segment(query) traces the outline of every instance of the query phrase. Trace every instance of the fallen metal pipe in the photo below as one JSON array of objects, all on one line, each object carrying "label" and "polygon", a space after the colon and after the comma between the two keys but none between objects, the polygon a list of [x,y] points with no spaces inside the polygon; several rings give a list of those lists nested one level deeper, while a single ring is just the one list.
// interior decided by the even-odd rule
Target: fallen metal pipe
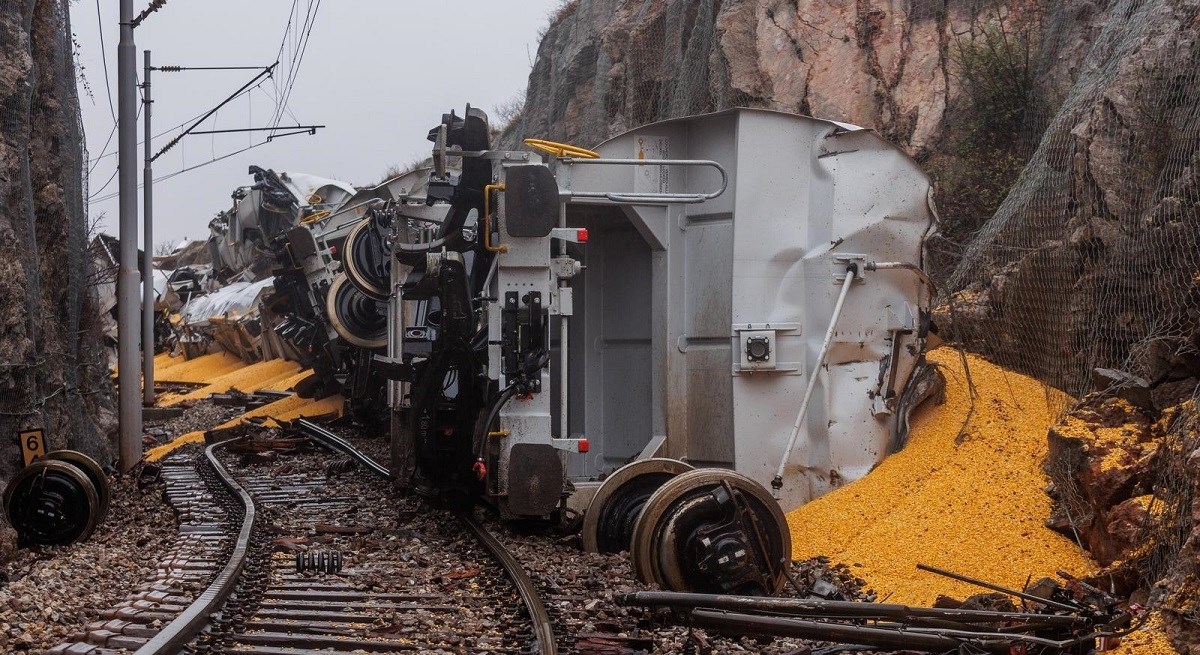
[{"label": "fallen metal pipe", "polygon": [[618,595],[616,601],[618,605],[684,608],[704,608],[745,612],[765,612],[781,615],[829,618],[886,619],[892,620],[935,619],[964,623],[1001,623],[1017,621],[1035,621],[1043,625],[1067,628],[1081,628],[1091,624],[1086,618],[1075,615],[1060,615],[1020,612],[914,607],[896,604],[885,604],[817,599],[777,598],[654,591],[644,591]]},{"label": "fallen metal pipe", "polygon": [[918,563],[917,568],[923,571],[934,573],[945,577],[993,591],[1013,596],[1021,599],[1070,612],[1084,611],[1084,607],[1060,602],[1004,587],[991,583],[924,564]]},{"label": "fallen metal pipe", "polygon": [[[923,632],[911,632],[901,628],[885,628],[832,623],[791,618],[750,615],[711,610],[698,609],[691,613],[691,625],[702,628],[778,637],[790,637],[899,650],[906,649],[940,653],[958,650],[967,639]],[[1017,636],[995,639],[994,635],[986,634],[971,640],[973,646],[990,653],[1008,654]]]}]

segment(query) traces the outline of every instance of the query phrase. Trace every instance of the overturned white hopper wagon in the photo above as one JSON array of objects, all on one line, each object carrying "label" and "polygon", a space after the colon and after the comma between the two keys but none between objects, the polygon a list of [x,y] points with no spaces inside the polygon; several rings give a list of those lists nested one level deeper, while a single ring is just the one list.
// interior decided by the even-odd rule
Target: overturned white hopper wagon
[{"label": "overturned white hopper wagon", "polygon": [[[872,131],[845,124],[768,111],[743,109],[652,124],[611,139],[597,148],[602,160],[563,160],[555,171],[560,187],[572,195],[565,214],[569,226],[588,228],[590,241],[569,251],[587,267],[573,282],[574,314],[568,321],[568,437],[589,439],[590,452],[569,455],[569,475],[580,483],[634,460],[653,456],[683,459],[693,466],[729,467],[770,488],[782,460],[785,464],[775,492],[785,512],[866,473],[894,449],[903,393],[923,354],[931,293],[922,270],[924,241],[937,225],[927,178],[910,158]],[[714,160],[728,173],[728,190],[705,202],[672,204],[622,203],[621,194],[709,194],[722,186],[721,172],[712,166],[603,166],[603,159]],[[608,194],[598,198],[580,197],[590,191]],[[803,404],[814,374],[810,403]]]}]

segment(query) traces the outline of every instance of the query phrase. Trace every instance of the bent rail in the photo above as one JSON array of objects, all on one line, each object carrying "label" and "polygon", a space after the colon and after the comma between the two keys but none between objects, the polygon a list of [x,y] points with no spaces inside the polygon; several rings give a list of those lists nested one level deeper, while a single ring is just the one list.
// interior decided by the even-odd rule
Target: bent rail
[{"label": "bent rail", "polygon": [[235,588],[247,558],[250,538],[255,518],[255,506],[251,497],[234,479],[215,456],[214,451],[229,442],[224,442],[208,446],[204,454],[218,478],[234,497],[240,498],[245,508],[241,527],[229,560],[210,585],[178,616],[135,652],[135,655],[173,655],[194,638],[209,622],[209,616],[223,605]]}]

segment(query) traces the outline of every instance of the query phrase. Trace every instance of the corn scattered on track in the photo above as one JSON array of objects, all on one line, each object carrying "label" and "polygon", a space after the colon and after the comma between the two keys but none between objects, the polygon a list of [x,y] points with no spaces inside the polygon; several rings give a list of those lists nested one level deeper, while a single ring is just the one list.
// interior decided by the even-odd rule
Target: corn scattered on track
[{"label": "corn scattered on track", "polygon": [[[341,395],[335,395],[318,400],[292,396],[281,399],[245,413],[211,429],[222,429],[234,427],[251,418],[265,418],[277,421],[289,421],[299,418],[342,414],[344,401]],[[158,461],[180,447],[192,443],[201,443],[204,439],[204,431],[196,431],[178,437],[170,442],[148,450],[145,455],[146,460],[152,462]]]},{"label": "corn scattered on track", "polygon": [[[284,391],[291,391],[302,381],[312,374],[312,370],[303,370],[295,363],[282,360],[274,360],[248,365],[240,359],[225,353],[218,353],[203,356],[190,361],[183,358],[160,355],[155,358],[156,378],[164,381],[206,383],[204,387],[185,394],[169,394],[160,399],[160,404],[166,406],[176,405],[185,401],[205,398],[214,393],[224,393],[234,389],[249,393],[265,389]],[[213,428],[220,429],[237,426],[247,419],[260,418],[288,421],[303,417],[315,417],[343,413],[343,399],[339,394],[318,400],[289,396],[249,411]],[[170,442],[148,450],[145,454],[146,461],[158,461],[185,444],[204,442],[204,431],[197,431],[180,436]]]},{"label": "corn scattered on track", "polygon": [[207,386],[182,394],[166,394],[158,401],[161,406],[173,406],[185,401],[203,399],[215,393],[226,393],[234,389],[247,393],[253,393],[265,388],[270,388],[271,383],[281,381],[296,375],[301,369],[298,363],[280,359],[274,359],[242,367],[211,380]]},{"label": "corn scattered on track", "polygon": [[1074,543],[1043,526],[1052,509],[1041,464],[1047,450],[1047,430],[1054,422],[1063,398],[1051,398],[1039,381],[1003,369],[975,356],[966,356],[978,396],[971,416],[969,390],[960,355],[950,348],[931,351],[928,359],[942,367],[947,379],[946,402],[939,406],[927,404],[914,413],[909,443],[904,450],[890,457],[866,477],[797,509],[788,516],[796,559],[824,555],[849,566],[888,602],[929,605],[940,595],[964,598],[982,590],[915,569],[919,562],[1020,589],[1029,577],[1054,576],[1056,569],[1082,574],[1096,568],[1085,552]]},{"label": "corn scattered on track", "polygon": [[1110,652],[1114,655],[1175,655],[1180,652],[1174,648],[1163,629],[1161,617],[1155,615],[1140,628],[1122,639],[1118,647]]}]

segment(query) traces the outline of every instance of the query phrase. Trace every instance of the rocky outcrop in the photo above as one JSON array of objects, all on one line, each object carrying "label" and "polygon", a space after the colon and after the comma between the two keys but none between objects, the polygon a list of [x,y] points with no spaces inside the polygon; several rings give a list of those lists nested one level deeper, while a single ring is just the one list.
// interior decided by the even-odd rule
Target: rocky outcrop
[{"label": "rocky outcrop", "polygon": [[590,144],[649,121],[740,106],[753,106],[807,114],[875,127],[914,152],[932,147],[941,132],[952,86],[948,64],[948,48],[954,12],[965,22],[969,15],[956,9],[922,10],[911,3],[854,1],[824,2],[787,0],[580,0],[548,29],[532,73],[518,133]]},{"label": "rocky outcrop", "polygon": [[1048,95],[1064,95],[1104,13],[1105,0],[1071,0],[1044,16],[1044,4],[1027,0],[833,0],[578,0],[561,12],[542,39],[515,134],[591,144],[646,122],[738,106],[750,106],[794,112],[873,127],[918,157],[938,150],[948,129],[964,112],[962,71],[956,53],[961,44],[979,38],[999,20],[1015,38],[1027,32],[1030,72]]},{"label": "rocky outcrop", "polygon": [[90,290],[83,174],[85,164],[67,0],[27,0],[0,5],[0,297],[0,428],[0,485],[22,464],[15,434],[22,429],[43,427],[50,448],[76,448],[104,462],[111,461],[107,434],[114,425],[111,386],[108,380],[98,333],[98,318]]},{"label": "rocky outcrop", "polygon": [[530,77],[523,110],[505,132],[501,145],[514,148],[522,137],[541,137],[589,146],[636,126],[668,118],[745,106],[800,113],[874,128],[918,159],[935,181],[945,236],[930,245],[934,275],[943,280],[959,261],[964,245],[992,215],[1018,177],[1062,98],[1067,97],[1104,24],[1115,16],[1111,0],[1071,0],[1053,3],[1027,0],[578,0],[565,6],[545,33]]},{"label": "rocky outcrop", "polygon": [[1200,531],[1196,524],[1200,513],[1200,415],[1192,396],[1160,412],[1147,403],[1136,405],[1139,392],[1128,386],[1117,397],[1107,393],[1091,394],[1051,429],[1046,471],[1052,481],[1050,492],[1057,505],[1048,525],[1085,546],[1102,568],[1089,577],[1093,583],[1154,607],[1167,634],[1179,644],[1200,644],[1196,598],[1200,597]]},{"label": "rocky outcrop", "polygon": [[1151,467],[1165,438],[1164,425],[1154,422],[1146,413],[1120,398],[1096,396],[1078,407],[1050,430],[1046,470],[1054,484],[1052,493],[1059,502],[1048,524],[1070,538],[1078,539],[1100,565],[1107,566],[1126,559],[1139,544],[1139,538],[1151,527],[1152,507],[1163,502],[1153,496]]}]

